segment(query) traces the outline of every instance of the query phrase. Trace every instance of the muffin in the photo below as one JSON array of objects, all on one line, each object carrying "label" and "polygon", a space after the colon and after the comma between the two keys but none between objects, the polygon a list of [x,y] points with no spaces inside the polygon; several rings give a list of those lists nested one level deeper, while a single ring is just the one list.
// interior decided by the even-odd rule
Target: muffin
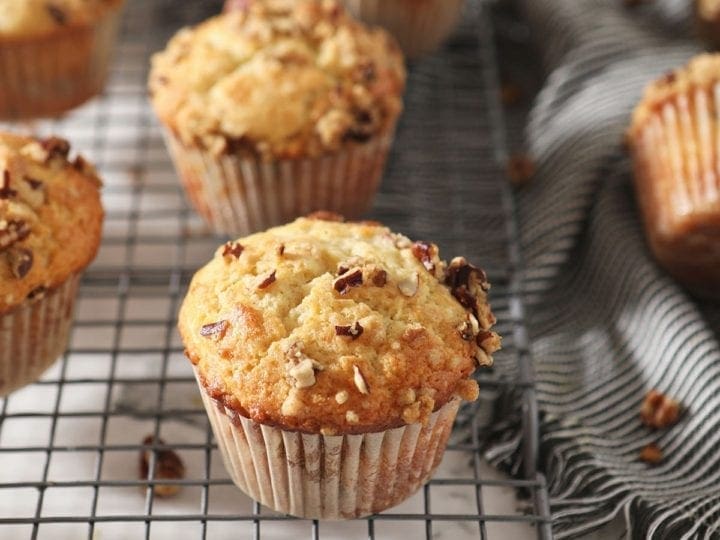
[{"label": "muffin", "polygon": [[441,459],[461,400],[476,400],[478,385],[470,376],[477,366],[490,366],[492,353],[500,347],[500,337],[489,330],[496,321],[487,302],[488,284],[484,272],[458,257],[448,265],[440,260],[437,245],[411,241],[374,222],[343,223],[327,212],[228,243],[218,249],[212,261],[195,275],[179,314],[179,327],[218,444],[233,482],[253,498],[278,511],[306,518],[339,519],[366,516],[400,503],[428,481]]},{"label": "muffin", "polygon": [[100,183],[92,167],[81,156],[69,161],[70,144],[60,138],[36,139],[0,133],[0,166],[2,170],[0,181],[0,397],[37,379],[65,350],[72,321],[73,307],[81,272],[94,258],[100,241],[103,215],[99,192]]},{"label": "muffin", "polygon": [[390,36],[380,29],[369,29],[356,22],[334,1],[306,0],[264,0],[210,19],[194,28],[181,30],[152,61],[150,84],[153,105],[166,131],[166,140],[190,202],[216,233],[242,235],[283,223],[313,211],[327,209],[358,217],[371,205],[380,182],[402,103],[406,75],[400,50]]},{"label": "muffin", "polygon": [[75,107],[102,91],[106,81],[111,50],[117,31],[123,0],[0,0],[0,118],[7,119],[33,118],[57,115]]},{"label": "muffin", "polygon": [[408,58],[415,58],[434,51],[443,43],[456,27],[464,5],[464,0],[342,0],[348,9],[357,17],[369,24],[382,26],[391,32],[398,40]]},{"label": "muffin", "polygon": [[720,298],[720,191],[720,167],[717,154],[719,145],[720,119],[720,55],[704,55],[696,57],[687,65],[650,84],[634,112],[628,138],[634,161],[636,191],[650,247],[656,259],[668,272],[698,295]]},{"label": "muffin", "polygon": [[715,48],[720,47],[720,0],[695,0],[695,20],[698,33],[702,39],[706,41],[711,46]]}]

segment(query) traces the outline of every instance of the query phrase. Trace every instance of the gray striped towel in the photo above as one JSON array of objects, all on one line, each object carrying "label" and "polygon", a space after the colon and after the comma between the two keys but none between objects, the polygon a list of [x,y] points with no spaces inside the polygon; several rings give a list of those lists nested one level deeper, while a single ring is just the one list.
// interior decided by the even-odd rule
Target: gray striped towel
[{"label": "gray striped towel", "polygon": [[[620,141],[645,84],[699,52],[701,46],[690,38],[690,0],[656,0],[638,8],[628,9],[621,0],[518,0],[534,34],[540,38],[549,77],[532,110],[526,134],[529,154],[535,158],[539,169],[531,184],[518,192],[521,238],[525,261],[524,282],[541,415],[540,466],[548,476],[555,533],[558,538],[581,537],[624,513],[632,538],[720,538],[720,348],[718,340],[719,308],[699,305],[654,264],[646,248],[632,189],[631,166]],[[639,407],[646,392],[653,388],[679,399],[687,409],[679,424],[668,430],[654,433],[639,423]],[[659,466],[651,467],[638,461],[639,451],[650,442],[657,442],[666,457]],[[518,454],[488,453],[517,467]],[[507,431],[505,448],[518,440],[515,434]]]}]

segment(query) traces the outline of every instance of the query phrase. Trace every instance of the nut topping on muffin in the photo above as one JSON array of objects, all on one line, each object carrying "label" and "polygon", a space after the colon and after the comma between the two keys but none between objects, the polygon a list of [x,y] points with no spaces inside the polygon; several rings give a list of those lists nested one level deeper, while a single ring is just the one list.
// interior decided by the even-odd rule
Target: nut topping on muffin
[{"label": "nut topping on muffin", "polygon": [[[414,242],[379,225],[302,218],[290,224],[240,239],[243,255],[229,265],[222,246],[213,260],[194,277],[180,314],[179,325],[188,354],[205,391],[226,408],[262,424],[308,433],[341,434],[376,432],[414,422],[427,422],[431,414],[455,398],[475,399],[478,385],[470,376],[478,365],[489,366],[501,340],[490,328],[495,320],[486,299],[489,286],[484,272],[458,257],[448,267],[440,258],[436,245]],[[203,339],[196,330],[211,321],[230,321],[221,340]],[[272,272],[279,276],[272,286],[260,291],[257,284]],[[278,259],[277,245],[284,245],[287,256]]]}]

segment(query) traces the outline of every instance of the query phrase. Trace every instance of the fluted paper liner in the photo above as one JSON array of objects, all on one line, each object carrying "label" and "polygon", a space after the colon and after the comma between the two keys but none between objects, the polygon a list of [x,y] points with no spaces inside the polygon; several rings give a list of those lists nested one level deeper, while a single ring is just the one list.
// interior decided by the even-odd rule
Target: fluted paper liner
[{"label": "fluted paper liner", "polygon": [[242,236],[288,222],[318,210],[333,211],[351,219],[359,217],[370,207],[379,188],[393,135],[377,136],[364,144],[353,144],[336,153],[316,158],[266,161],[231,154],[215,155],[203,149],[186,145],[167,129],[164,136],[189,201],[215,233],[236,236]]},{"label": "fluted paper liner", "polygon": [[252,498],[279,512],[310,519],[340,520],[366,516],[400,504],[428,481],[441,461],[459,406],[459,400],[454,399],[432,414],[427,425],[413,424],[376,433],[339,436],[299,433],[259,424],[228,410],[207,395],[201,384],[201,395],[226,467],[234,483]]},{"label": "fluted paper liner", "polygon": [[56,360],[66,349],[73,318],[73,309],[80,279],[79,275],[75,275],[60,286],[46,293],[44,297],[26,303],[8,313],[0,315],[0,396],[4,396],[17,389],[37,380]]},{"label": "fluted paper liner", "polygon": [[44,36],[15,37],[11,36],[0,37],[0,118],[10,119],[33,118],[58,115],[75,107],[102,91],[106,81],[113,47],[116,37],[122,9],[118,7],[109,10],[93,25],[63,28]]},{"label": "fluted paper liner", "polygon": [[677,95],[662,104],[637,132],[632,143],[634,153],[636,187],[650,246],[658,262],[677,279],[698,295],[720,298],[720,250],[717,246],[720,235],[720,166],[718,150],[720,143],[720,123],[717,116],[720,111],[720,83],[710,87],[691,87],[686,94]]},{"label": "fluted paper liner", "polygon": [[458,22],[465,0],[423,0],[419,1],[387,0],[343,0],[347,8],[357,17],[369,24],[382,26],[389,30],[397,39],[408,58],[414,58],[436,50],[452,32]]}]

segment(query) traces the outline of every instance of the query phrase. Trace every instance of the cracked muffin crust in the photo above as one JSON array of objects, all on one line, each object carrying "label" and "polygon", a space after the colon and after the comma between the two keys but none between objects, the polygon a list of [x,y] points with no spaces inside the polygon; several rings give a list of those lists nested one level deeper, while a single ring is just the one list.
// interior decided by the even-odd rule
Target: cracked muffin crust
[{"label": "cracked muffin crust", "polygon": [[221,246],[212,261],[195,275],[179,315],[179,327],[187,353],[207,394],[229,409],[258,423],[307,433],[346,434],[375,432],[418,422],[426,422],[430,414],[454,398],[475,400],[478,393],[477,383],[469,377],[478,365],[491,365],[491,354],[500,347],[500,337],[489,329],[496,322],[487,302],[488,285],[484,272],[458,257],[447,265],[440,260],[436,245],[412,241],[377,223],[347,223],[325,219],[306,218]]},{"label": "cracked muffin crust", "polygon": [[190,29],[181,30],[169,43],[166,49],[154,56],[149,85],[155,110],[162,121],[185,145],[202,147],[217,154],[236,153],[280,159],[317,156],[391,132],[401,111],[406,76],[402,54],[394,41],[384,30],[368,28],[352,19],[335,0],[267,0],[263,2],[249,2]]},{"label": "cracked muffin crust", "polygon": [[0,0],[0,37],[16,36],[14,37],[34,36],[50,33],[72,27],[88,25],[102,16],[109,10],[114,9],[122,4],[123,0]]},{"label": "cracked muffin crust", "polygon": [[80,156],[69,159],[70,146],[68,142],[60,138],[35,139],[0,132],[0,315],[28,301],[39,298],[85,268],[95,256],[100,241],[103,217],[99,189],[101,185],[93,167]]}]

